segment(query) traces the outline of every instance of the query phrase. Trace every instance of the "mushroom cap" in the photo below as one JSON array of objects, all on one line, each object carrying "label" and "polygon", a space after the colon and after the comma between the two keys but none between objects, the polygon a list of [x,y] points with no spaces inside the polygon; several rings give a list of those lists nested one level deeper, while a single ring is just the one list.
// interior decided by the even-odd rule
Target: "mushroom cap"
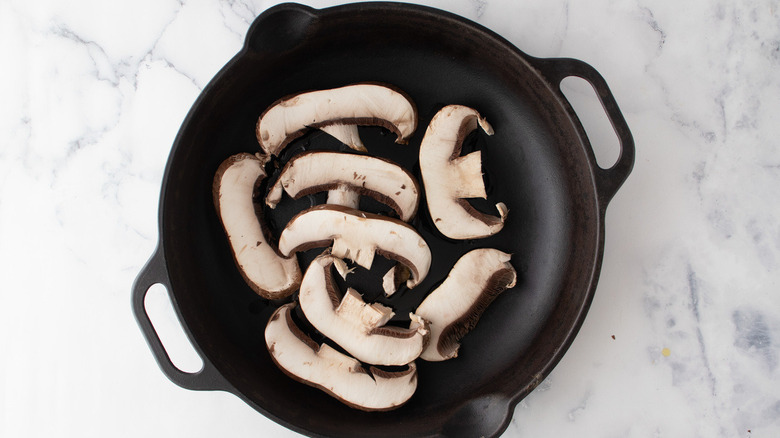
[{"label": "mushroom cap", "polygon": [[353,408],[369,411],[384,411],[394,409],[404,404],[415,392],[417,385],[417,369],[415,363],[410,363],[405,370],[393,372],[382,370],[375,367],[364,368],[359,361],[338,351],[326,344],[319,345],[303,332],[293,321],[291,313],[296,303],[289,303],[278,308],[271,316],[265,330],[266,345],[273,361],[283,372],[298,381],[322,390]]},{"label": "mushroom cap", "polygon": [[[321,128],[337,125],[350,125],[381,126],[393,132],[398,136],[396,143],[405,143],[415,130],[417,125],[417,115],[415,106],[408,96],[396,88],[387,84],[361,83],[333,89],[312,91],[285,97],[274,103],[259,117],[256,127],[256,135],[261,148],[269,155],[277,155],[289,142],[302,135],[308,128]],[[330,128],[326,131],[356,150],[365,150],[359,140],[355,141],[358,132],[353,128]]]},{"label": "mushroom cap", "polygon": [[419,153],[420,167],[428,208],[432,219],[439,232],[452,239],[471,239],[487,237],[502,230],[507,211],[503,204],[497,205],[499,217],[488,215],[477,210],[467,202],[467,198],[487,198],[482,171],[481,151],[476,151],[464,156],[460,156],[465,137],[479,126],[489,135],[493,135],[493,128],[475,110],[461,105],[450,105],[441,109],[431,120],[421,144]]},{"label": "mushroom cap", "polygon": [[325,151],[309,151],[295,156],[287,163],[266,198],[266,203],[273,209],[281,199],[283,190],[295,199],[325,190],[347,191],[371,197],[393,209],[403,221],[408,222],[416,214],[419,202],[419,186],[416,180],[408,171],[389,160],[362,155]]},{"label": "mushroom cap", "polygon": [[516,284],[516,271],[509,262],[511,255],[493,248],[474,249],[464,255],[457,261],[444,281],[424,299],[415,312],[418,316],[430,322],[431,333],[429,343],[421,355],[422,360],[439,361],[456,357],[462,337],[474,328],[485,309],[500,293]]},{"label": "mushroom cap", "polygon": [[413,361],[420,355],[427,341],[428,330],[425,322],[413,317],[409,328],[404,328],[385,325],[395,313],[390,308],[378,303],[371,304],[365,303],[357,291],[350,287],[344,295],[339,291],[331,270],[334,262],[343,264],[342,260],[333,256],[327,250],[310,264],[302,281],[299,294],[299,302],[304,313],[311,324],[321,333],[335,342],[355,358],[364,362],[377,365],[404,365]]},{"label": "mushroom cap", "polygon": [[349,259],[370,270],[375,253],[401,263],[409,268],[411,276],[407,283],[408,288],[413,288],[423,280],[429,271],[431,262],[431,250],[425,241],[414,228],[400,220],[334,205],[317,205],[301,212],[291,219],[280,235],[279,242],[279,250],[285,257],[297,252],[332,244],[332,254],[337,257]]},{"label": "mushroom cap", "polygon": [[298,289],[301,281],[301,272],[296,258],[281,257],[265,237],[262,209],[253,201],[258,187],[266,175],[264,168],[264,160],[246,152],[228,157],[219,167],[213,180],[213,198],[215,206],[230,244],[235,263],[246,282],[256,293],[268,299],[279,299],[288,296]]}]

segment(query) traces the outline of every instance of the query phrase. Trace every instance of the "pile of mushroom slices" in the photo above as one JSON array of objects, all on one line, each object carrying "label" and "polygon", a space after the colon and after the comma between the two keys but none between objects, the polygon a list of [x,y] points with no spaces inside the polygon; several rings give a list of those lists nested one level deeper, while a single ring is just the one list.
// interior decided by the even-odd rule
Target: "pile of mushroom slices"
[{"label": "pile of mushroom slices", "polygon": [[[409,316],[408,328],[388,324],[395,312],[381,303],[367,303],[353,287],[342,292],[334,279],[333,268],[344,279],[351,271],[344,259],[370,270],[375,254],[397,262],[382,279],[384,294],[390,297],[404,282],[410,290],[424,281],[431,265],[431,249],[410,222],[417,213],[421,190],[412,174],[393,162],[364,154],[368,151],[358,136],[357,126],[381,126],[397,134],[397,143],[406,143],[417,127],[417,114],[413,102],[403,92],[386,85],[367,83],[303,93],[278,100],[261,115],[255,129],[263,154],[240,153],[225,160],[214,175],[213,199],[239,271],[253,291],[270,300],[285,299],[298,290],[297,300],[280,306],[272,315],[265,330],[266,347],[277,366],[294,379],[323,390],[348,405],[368,412],[395,409],[409,400],[417,386],[416,359],[439,361],[457,357],[460,340],[475,326],[485,308],[503,291],[514,286],[517,278],[509,254],[490,248],[470,250],[457,261],[448,275]],[[430,122],[419,149],[419,161],[429,212],[438,231],[452,239],[477,239],[494,235],[502,229],[508,210],[503,203],[497,204],[498,217],[475,211],[466,198],[486,198],[480,151],[460,156],[464,137],[479,127],[490,136],[494,130],[474,109],[452,104],[441,109]],[[327,203],[301,211],[286,224],[275,247],[266,237],[270,235],[259,202],[266,163],[309,129],[320,129],[361,154],[320,151],[301,152],[286,163],[264,199],[267,206],[275,209],[285,193],[294,199],[327,190]],[[360,196],[369,196],[392,209],[397,218],[357,210]],[[308,323],[333,344],[316,342],[296,323],[295,311],[298,304]],[[295,253],[318,247],[327,247],[302,273]]]}]

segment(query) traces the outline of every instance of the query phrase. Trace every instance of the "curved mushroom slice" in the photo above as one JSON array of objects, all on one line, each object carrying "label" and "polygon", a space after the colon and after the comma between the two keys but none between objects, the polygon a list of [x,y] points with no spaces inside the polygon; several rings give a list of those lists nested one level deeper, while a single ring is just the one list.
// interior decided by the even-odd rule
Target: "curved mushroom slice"
[{"label": "curved mushroom slice", "polygon": [[485,214],[475,209],[467,202],[466,198],[487,198],[482,172],[481,151],[476,151],[464,156],[460,156],[463,141],[467,135],[479,126],[489,135],[493,134],[492,126],[473,109],[458,105],[451,105],[443,108],[435,115],[428,127],[420,147],[420,167],[428,206],[431,217],[438,230],[447,237],[455,239],[469,239],[486,237],[501,231],[508,211],[503,203],[496,204],[500,217]]},{"label": "curved mushroom slice", "polygon": [[286,191],[290,196],[296,199],[320,191],[329,190],[328,203],[357,208],[356,195],[369,196],[393,209],[403,221],[409,221],[416,214],[419,201],[419,191],[418,184],[410,173],[398,165],[388,160],[362,155],[323,151],[311,151],[297,155],[286,164],[279,177],[266,198],[266,204],[274,208],[282,198],[282,191]]},{"label": "curved mushroom slice", "polygon": [[428,345],[421,355],[422,359],[430,361],[440,361],[452,358],[457,356],[460,341],[466,333],[473,329],[485,309],[500,293],[516,284],[516,271],[509,262],[510,255],[495,249],[477,249],[469,252],[458,260],[442,284],[427,296],[417,309],[416,314],[430,323],[431,337]]},{"label": "curved mushroom slice", "polygon": [[240,153],[225,160],[219,167],[213,180],[213,197],[215,206],[228,238],[235,261],[241,274],[249,286],[258,294],[268,299],[278,299],[286,297],[297,289],[301,281],[301,272],[296,258],[286,258],[279,255],[266,240],[261,209],[252,201],[258,186],[266,176],[264,169],[264,160],[247,153]]},{"label": "curved mushroom slice", "polygon": [[407,282],[410,276],[410,272],[408,268],[401,264],[395,264],[383,277],[383,283],[382,283],[385,296],[389,297],[395,293],[403,283]]},{"label": "curved mushroom slice", "polygon": [[423,280],[429,271],[431,260],[431,251],[427,244],[414,228],[400,220],[334,205],[317,205],[298,214],[289,221],[279,238],[279,251],[285,256],[301,251],[332,244],[332,255],[341,258],[348,258],[366,269],[370,269],[376,253],[403,264],[410,269],[411,277],[407,282],[408,288],[413,288]]},{"label": "curved mushroom slice", "polygon": [[290,303],[277,309],[271,317],[265,329],[266,344],[273,360],[280,369],[294,379],[324,391],[351,407],[367,411],[384,411],[394,409],[404,404],[413,394],[417,386],[417,370],[415,363],[410,363],[404,371],[390,372],[371,367],[367,370],[356,360],[334,349],[326,344],[318,345],[298,327],[292,319],[291,312],[295,304]]},{"label": "curved mushroom slice", "polygon": [[366,151],[358,137],[356,125],[371,126],[381,126],[397,134],[397,143],[405,143],[416,129],[417,119],[416,109],[413,103],[406,95],[390,86],[377,84],[356,84],[339,88],[302,93],[281,99],[272,105],[259,117],[256,128],[256,136],[261,147],[269,155],[277,155],[289,142],[302,135],[309,128],[319,128],[334,136],[351,148],[361,151]]},{"label": "curved mushroom slice", "polygon": [[300,305],[309,322],[325,336],[334,341],[351,355],[361,361],[377,365],[404,365],[413,361],[421,354],[429,333],[426,322],[410,313],[411,322],[408,329],[384,325],[395,315],[391,309],[379,303],[367,304],[356,290],[349,288],[344,295],[339,290],[333,277],[331,268],[335,263],[338,271],[344,275],[346,266],[342,260],[333,256],[326,251],[310,264],[303,278],[299,294]]}]

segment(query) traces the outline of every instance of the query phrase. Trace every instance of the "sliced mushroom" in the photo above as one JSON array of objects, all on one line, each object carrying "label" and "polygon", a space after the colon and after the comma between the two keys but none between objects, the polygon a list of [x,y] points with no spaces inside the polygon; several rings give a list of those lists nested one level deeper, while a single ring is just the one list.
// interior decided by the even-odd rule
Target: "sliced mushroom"
[{"label": "sliced mushroom", "polygon": [[458,105],[451,105],[443,108],[434,116],[427,129],[420,147],[420,167],[429,211],[434,224],[441,233],[452,239],[470,239],[487,237],[501,231],[508,211],[503,203],[496,204],[500,217],[488,215],[473,208],[465,198],[487,198],[482,171],[481,151],[476,151],[464,156],[460,156],[463,142],[466,136],[479,126],[489,135],[493,134],[492,126],[473,109]]},{"label": "sliced mushroom", "polygon": [[241,274],[249,286],[258,294],[269,299],[280,299],[292,294],[301,283],[301,273],[296,257],[289,258],[281,257],[265,238],[262,210],[253,200],[259,185],[266,176],[264,169],[265,160],[247,153],[240,153],[225,160],[219,167],[213,180],[213,197],[215,206],[229,241],[234,258]]},{"label": "sliced mushroom", "polygon": [[476,249],[467,253],[458,260],[442,284],[427,296],[414,313],[430,323],[431,337],[427,346],[421,355],[422,359],[430,361],[440,361],[456,357],[462,337],[474,328],[485,309],[500,293],[516,284],[516,271],[509,262],[510,255],[495,249]]},{"label": "sliced mushroom", "polygon": [[272,315],[265,329],[266,345],[275,364],[293,379],[322,390],[351,407],[367,411],[387,411],[403,405],[415,392],[417,385],[417,369],[415,364],[411,363],[403,370],[394,372],[382,370],[372,366],[367,370],[356,360],[338,351],[326,344],[318,345],[297,326],[290,315],[295,305],[290,303],[277,309]]},{"label": "sliced mushroom", "polygon": [[317,330],[340,346],[358,360],[375,365],[404,365],[413,361],[420,355],[427,340],[428,331],[426,322],[410,313],[411,322],[409,328],[384,325],[395,315],[392,309],[379,303],[367,304],[355,289],[350,288],[342,295],[333,277],[331,268],[335,263],[339,272],[345,274],[345,262],[326,251],[309,265],[301,284],[299,295],[299,303],[307,319]]},{"label": "sliced mushroom", "polygon": [[391,207],[402,220],[409,221],[416,214],[419,201],[419,191],[418,184],[410,173],[398,165],[388,160],[362,155],[323,151],[311,151],[297,155],[286,164],[279,177],[266,198],[266,204],[273,208],[280,202],[283,190],[296,199],[320,191],[329,190],[328,203],[357,208],[356,195],[366,195]]},{"label": "sliced mushroom", "polygon": [[289,221],[279,238],[279,250],[285,257],[297,252],[332,244],[332,255],[341,258],[347,258],[370,270],[375,253],[383,256],[401,263],[410,269],[411,277],[407,282],[407,287],[412,288],[421,282],[427,274],[431,263],[431,252],[429,246],[414,228],[400,220],[334,205],[317,205],[298,214]]},{"label": "sliced mushroom", "polygon": [[256,128],[256,136],[261,147],[269,155],[276,155],[293,140],[303,135],[308,128],[322,129],[352,148],[361,151],[366,151],[359,139],[355,125],[372,126],[381,126],[397,134],[397,143],[406,143],[416,128],[417,120],[416,108],[411,100],[403,93],[387,85],[363,83],[327,90],[322,90],[303,93],[284,98],[271,105],[259,118]]},{"label": "sliced mushroom", "polygon": [[410,270],[401,264],[395,264],[383,277],[383,288],[385,295],[389,297],[395,293],[403,283],[407,282],[410,276]]}]

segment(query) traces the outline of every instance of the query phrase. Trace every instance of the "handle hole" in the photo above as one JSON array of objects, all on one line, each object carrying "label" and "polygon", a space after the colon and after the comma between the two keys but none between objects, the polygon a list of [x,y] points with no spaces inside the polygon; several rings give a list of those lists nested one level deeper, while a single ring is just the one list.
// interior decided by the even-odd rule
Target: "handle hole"
[{"label": "handle hole", "polygon": [[151,286],[147,292],[144,301],[144,307],[153,327],[165,349],[171,361],[179,370],[189,373],[195,373],[203,369],[203,362],[186,335],[173,308],[168,292],[164,285],[158,283]]},{"label": "handle hole", "polygon": [[587,81],[579,77],[570,76],[563,79],[560,84],[560,89],[574,109],[584,128],[590,142],[598,165],[603,169],[609,169],[618,161],[620,153],[620,144],[616,132],[612,126],[593,86]]}]

